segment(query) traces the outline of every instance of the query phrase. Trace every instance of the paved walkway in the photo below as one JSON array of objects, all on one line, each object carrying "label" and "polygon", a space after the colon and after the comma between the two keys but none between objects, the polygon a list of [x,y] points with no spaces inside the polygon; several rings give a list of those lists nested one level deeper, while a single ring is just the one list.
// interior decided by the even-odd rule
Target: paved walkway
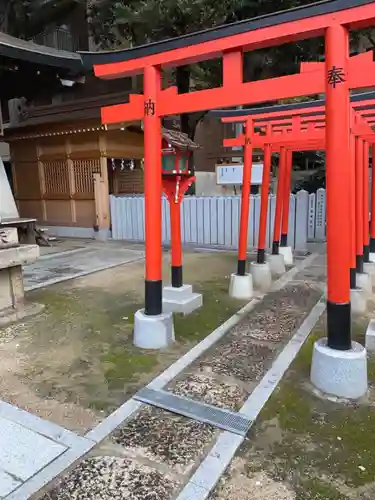
[{"label": "paved walkway", "polygon": [[45,473],[45,468],[50,467],[48,472],[51,478],[58,474],[91,449],[95,443],[86,438],[81,437],[59,426],[41,419],[27,412],[0,400],[0,498],[15,499],[28,499],[31,494],[40,489],[41,481]]},{"label": "paved walkway", "polygon": [[120,265],[129,263],[144,258],[144,253],[142,250],[125,248],[119,245],[105,244],[92,244],[86,247],[80,248],[65,249],[61,252],[57,253],[51,253],[43,256],[34,263],[24,267],[24,276],[25,290],[28,291],[89,274]]}]

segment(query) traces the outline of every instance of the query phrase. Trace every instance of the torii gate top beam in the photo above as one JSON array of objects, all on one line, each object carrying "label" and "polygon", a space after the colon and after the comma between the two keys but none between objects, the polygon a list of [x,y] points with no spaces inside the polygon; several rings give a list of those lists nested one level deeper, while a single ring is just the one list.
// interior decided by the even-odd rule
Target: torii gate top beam
[{"label": "torii gate top beam", "polygon": [[[282,145],[289,150],[324,149],[325,145],[325,106],[316,106],[314,115],[304,115],[304,112],[311,112],[311,107],[304,109],[297,108],[290,111],[272,112],[272,108],[281,109],[279,105],[265,108],[269,113],[251,113],[257,110],[249,110],[251,115],[241,115],[242,121],[250,122],[257,130],[252,136],[252,145],[256,148],[263,148],[265,144],[270,144],[273,151],[278,151]],[[372,128],[366,113],[375,110],[375,93],[368,93],[362,96],[363,102],[357,99],[352,103],[353,119],[351,130],[354,135],[361,137],[370,143],[375,143],[375,133]],[[243,146],[245,142],[245,136],[242,132],[238,137],[224,139],[223,143],[224,147]],[[231,122],[231,117],[222,118],[222,122]],[[293,116],[286,115],[290,112],[294,112]],[[280,117],[280,113],[284,112],[285,116]],[[364,107],[364,102],[370,109]],[[238,119],[235,115],[232,119]],[[372,95],[372,100],[368,98]]]},{"label": "torii gate top beam", "polygon": [[100,78],[111,79],[142,73],[146,66],[176,66],[219,57],[226,52],[236,50],[247,51],[323,35],[325,29],[335,23],[347,26],[351,29],[372,25],[375,21],[375,11],[372,0],[327,0],[306,6],[279,12],[170,39],[128,49],[115,51],[90,53],[86,52],[81,53],[84,64],[88,67],[94,67],[95,75]]},{"label": "torii gate top beam", "polygon": [[[321,114],[321,112],[325,112],[325,99],[295,103],[264,106],[255,108],[229,109],[222,109],[209,111],[209,115],[220,118],[223,123],[228,123],[241,122],[245,121],[248,116],[254,119],[261,118],[265,121],[268,119],[272,120],[276,117],[289,117],[296,116]],[[362,93],[351,95],[351,101],[353,109],[358,110],[362,109],[373,108],[375,104],[375,92],[366,92]]]}]

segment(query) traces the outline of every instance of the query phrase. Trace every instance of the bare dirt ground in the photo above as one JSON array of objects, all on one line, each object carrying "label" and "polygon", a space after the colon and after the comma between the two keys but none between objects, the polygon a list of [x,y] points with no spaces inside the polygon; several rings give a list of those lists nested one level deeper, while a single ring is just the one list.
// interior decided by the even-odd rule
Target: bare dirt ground
[{"label": "bare dirt ground", "polygon": [[[211,253],[185,253],[184,269],[186,281],[204,294],[204,307],[187,318],[175,316],[176,343],[170,348],[158,353],[137,350],[132,345],[133,314],[143,303],[144,263],[140,262],[118,267],[29,293],[27,299],[42,303],[47,307],[43,313],[22,323],[12,325],[0,331],[0,395],[2,399],[67,428],[83,433],[128,399],[138,388],[146,383],[238,310],[242,303],[227,298],[228,277],[235,267],[235,254]],[[165,282],[168,281],[168,261],[166,257],[165,262]]]}]

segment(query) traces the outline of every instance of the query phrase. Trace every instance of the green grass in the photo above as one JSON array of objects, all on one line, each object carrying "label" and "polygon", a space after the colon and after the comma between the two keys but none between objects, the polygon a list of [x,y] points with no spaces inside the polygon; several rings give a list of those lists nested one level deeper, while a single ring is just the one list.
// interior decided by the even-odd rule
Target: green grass
[{"label": "green grass", "polygon": [[[334,403],[315,395],[309,382],[309,376],[313,344],[316,339],[324,335],[324,327],[320,323],[303,346],[285,378],[270,398],[250,436],[250,441],[242,448],[241,453],[250,460],[256,450],[262,450],[262,441],[270,432],[276,420],[283,438],[273,441],[262,457],[261,468],[274,477],[291,483],[297,493],[297,500],[346,500],[347,498],[337,486],[337,481],[353,491],[374,481],[375,459],[375,412],[372,406],[365,400],[357,404]],[[353,336],[358,339],[363,336],[365,320],[361,319],[353,325]],[[375,359],[369,359],[369,380],[375,381]]]},{"label": "green grass", "polygon": [[[29,348],[36,353],[35,366],[28,367],[28,375],[38,393],[43,397],[61,398],[65,401],[74,401],[94,409],[107,412],[113,409],[160,372],[238,311],[243,304],[228,297],[228,279],[221,277],[193,285],[195,290],[203,294],[203,307],[188,316],[174,315],[174,322],[176,340],[175,344],[158,352],[136,348],[133,344],[134,313],[143,306],[143,299],[136,295],[107,292],[96,288],[69,289],[65,286],[59,286],[38,291],[32,293],[32,300],[45,304],[45,313],[28,324]],[[74,344],[74,351],[68,362],[63,362],[52,371],[46,367],[52,349],[54,356],[58,355],[59,348],[69,351],[69,346]]]},{"label": "green grass", "polygon": [[174,321],[177,342],[187,342],[196,343],[204,338],[239,310],[245,304],[241,302],[230,298],[228,294],[228,279],[223,278],[219,278],[194,287],[195,291],[203,294],[203,307],[186,316],[175,314]]}]

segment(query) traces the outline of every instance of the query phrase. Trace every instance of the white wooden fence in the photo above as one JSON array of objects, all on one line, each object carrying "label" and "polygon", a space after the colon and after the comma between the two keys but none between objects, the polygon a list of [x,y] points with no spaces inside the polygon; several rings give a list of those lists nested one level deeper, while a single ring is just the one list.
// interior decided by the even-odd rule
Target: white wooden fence
[{"label": "white wooden fence", "polygon": [[[229,248],[237,248],[238,243],[239,223],[241,200],[240,196],[217,197],[213,196],[202,197],[186,196],[181,207],[181,226],[183,243],[205,246],[219,246]],[[320,189],[314,194],[309,194],[305,191],[300,191],[295,195],[291,195],[289,217],[288,244],[299,250],[305,249],[307,241],[325,240],[325,189]],[[111,206],[112,238],[116,240],[128,240],[141,242],[145,239],[144,222],[144,199],[141,194],[131,196],[111,196]],[[260,210],[260,196],[251,196],[248,238],[248,248],[257,247]],[[163,197],[162,229],[163,243],[169,244],[170,240],[170,213],[167,199]],[[267,226],[267,246],[270,247],[272,243],[273,223],[275,211],[276,199],[275,195],[270,195]]]}]

